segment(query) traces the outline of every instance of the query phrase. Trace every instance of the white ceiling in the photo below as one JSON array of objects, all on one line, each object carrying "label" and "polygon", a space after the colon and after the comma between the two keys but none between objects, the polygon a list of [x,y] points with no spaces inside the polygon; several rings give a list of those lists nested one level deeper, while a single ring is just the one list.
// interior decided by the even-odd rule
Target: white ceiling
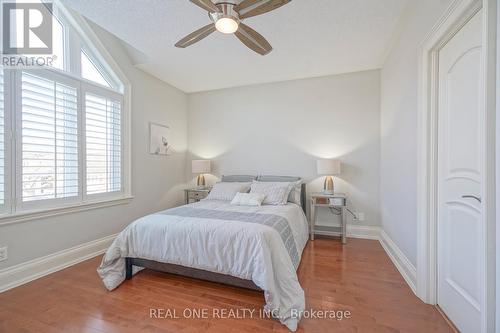
[{"label": "white ceiling", "polygon": [[254,28],[270,42],[274,49],[268,56],[261,56],[248,49],[234,36],[216,32],[200,42],[185,49],[179,49],[173,46],[179,39],[210,22],[207,13],[187,0],[63,0],[66,4],[148,56],[138,67],[187,93],[245,85],[328,75],[380,68],[397,29],[397,24],[408,0],[296,0],[274,11],[245,20],[246,24]]}]

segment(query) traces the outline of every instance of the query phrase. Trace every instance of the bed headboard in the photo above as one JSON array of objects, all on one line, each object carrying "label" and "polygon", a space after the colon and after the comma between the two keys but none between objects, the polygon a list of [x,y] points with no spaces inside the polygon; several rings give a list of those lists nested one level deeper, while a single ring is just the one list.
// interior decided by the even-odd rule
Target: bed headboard
[{"label": "bed headboard", "polygon": [[252,181],[257,179],[257,177],[256,176],[248,175],[223,175],[221,178],[221,182],[252,182]]},{"label": "bed headboard", "polygon": [[289,176],[280,176],[264,175],[260,175],[257,177],[257,181],[266,182],[293,182],[300,181],[301,179],[301,177]]}]

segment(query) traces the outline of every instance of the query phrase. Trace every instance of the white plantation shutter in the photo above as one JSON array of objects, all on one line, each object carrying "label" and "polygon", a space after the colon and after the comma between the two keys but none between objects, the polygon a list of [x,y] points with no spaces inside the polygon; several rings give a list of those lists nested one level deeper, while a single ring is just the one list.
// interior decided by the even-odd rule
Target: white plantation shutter
[{"label": "white plantation shutter", "polygon": [[5,202],[5,131],[4,124],[5,126],[4,105],[5,101],[4,92],[5,92],[4,85],[4,73],[3,69],[0,69],[0,208],[4,206]]},{"label": "white plantation shutter", "polygon": [[23,72],[21,78],[21,176],[20,192],[22,202],[75,197],[79,195],[78,152],[78,122],[77,89],[59,82],[29,73]]},{"label": "white plantation shutter", "polygon": [[86,159],[86,193],[89,195],[101,193],[122,191],[121,160],[121,102],[108,97],[104,97],[93,93],[85,93],[85,125]]}]

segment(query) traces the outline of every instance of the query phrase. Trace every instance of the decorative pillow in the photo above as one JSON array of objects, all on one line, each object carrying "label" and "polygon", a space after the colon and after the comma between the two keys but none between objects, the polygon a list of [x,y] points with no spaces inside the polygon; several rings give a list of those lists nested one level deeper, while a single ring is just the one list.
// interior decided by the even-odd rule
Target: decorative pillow
[{"label": "decorative pillow", "polygon": [[287,203],[288,197],[292,188],[291,183],[287,182],[262,182],[254,181],[252,183],[250,193],[257,193],[264,194],[265,198],[262,204],[277,205],[284,205]]},{"label": "decorative pillow", "polygon": [[205,200],[219,200],[230,201],[234,198],[237,193],[241,192],[246,193],[250,187],[250,183],[242,183],[224,182],[220,182],[215,184],[209,194]]},{"label": "decorative pillow", "polygon": [[260,193],[237,193],[234,198],[231,202],[231,205],[250,206],[260,206],[264,200],[265,199],[265,195]]},{"label": "decorative pillow", "polygon": [[290,183],[291,187],[291,189],[290,193],[288,197],[288,202],[291,202],[296,204],[301,205],[301,190],[302,180],[298,180],[300,181],[292,182]]}]

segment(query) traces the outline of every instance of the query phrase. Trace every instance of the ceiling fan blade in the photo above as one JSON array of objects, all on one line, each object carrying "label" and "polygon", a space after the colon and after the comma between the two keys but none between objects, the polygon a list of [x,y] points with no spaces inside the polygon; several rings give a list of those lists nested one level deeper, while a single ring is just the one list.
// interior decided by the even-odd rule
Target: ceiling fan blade
[{"label": "ceiling fan blade", "polygon": [[216,25],[212,23],[199,29],[192,33],[188,35],[176,43],[175,46],[179,48],[184,48],[189,46],[201,40],[206,37],[212,33],[216,30],[215,26]]},{"label": "ceiling fan blade", "polygon": [[244,19],[250,17],[260,15],[278,8],[290,2],[292,0],[244,0],[234,8],[239,13],[240,19]]},{"label": "ceiling fan blade", "polygon": [[190,0],[191,2],[209,12],[220,12],[220,9],[210,0]]},{"label": "ceiling fan blade", "polygon": [[254,30],[248,26],[240,22],[239,27],[235,34],[238,39],[249,48],[258,53],[262,55],[266,55],[272,51],[272,47],[269,43],[264,37]]}]

